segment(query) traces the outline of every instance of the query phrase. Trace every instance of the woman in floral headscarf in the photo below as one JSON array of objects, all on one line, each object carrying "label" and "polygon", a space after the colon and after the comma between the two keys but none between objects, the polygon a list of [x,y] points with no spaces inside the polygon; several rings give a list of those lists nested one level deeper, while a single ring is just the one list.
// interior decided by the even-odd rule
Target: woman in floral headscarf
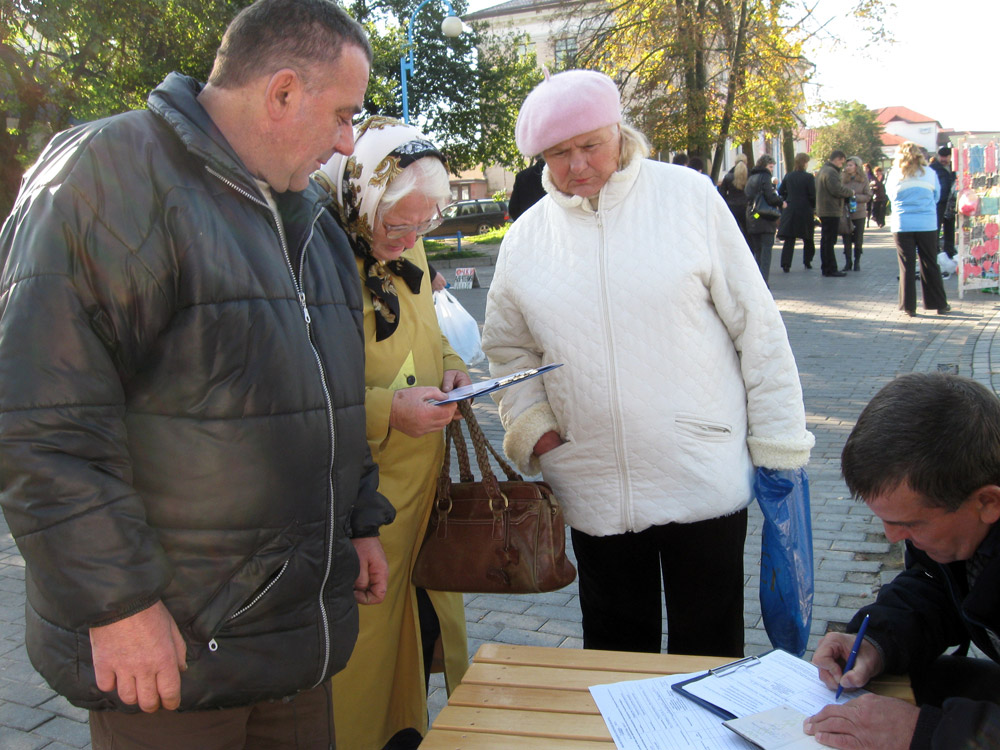
[{"label": "woman in floral headscarf", "polygon": [[433,306],[431,282],[420,236],[440,223],[440,207],[451,199],[443,155],[417,129],[392,119],[377,117],[365,121],[357,130],[353,156],[336,155],[315,177],[335,196],[332,210],[348,235],[356,255],[365,304],[367,437],[373,458],[380,465],[380,492],[392,502],[397,513],[395,522],[381,530],[381,541],[391,568],[387,594],[382,605],[360,608],[360,637],[347,667],[332,679],[336,745],[351,750],[416,747],[427,725],[425,661],[430,659],[439,623],[448,691],[458,683],[467,665],[465,621],[461,594],[417,591],[410,581],[412,567],[429,518],[444,451],[443,429],[455,415],[455,404],[436,406],[427,401],[445,397],[445,392],[470,382],[466,367],[440,331]]}]

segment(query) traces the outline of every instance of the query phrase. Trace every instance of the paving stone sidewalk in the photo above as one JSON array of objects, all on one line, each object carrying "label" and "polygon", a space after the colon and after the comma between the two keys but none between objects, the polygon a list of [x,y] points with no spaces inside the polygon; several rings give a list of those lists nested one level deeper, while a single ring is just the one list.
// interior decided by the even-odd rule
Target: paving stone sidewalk
[{"label": "paving stone sidewalk", "polygon": [[[1000,297],[975,291],[959,301],[954,277],[945,283],[954,313],[944,316],[922,311],[913,320],[897,310],[896,258],[889,230],[868,229],[861,270],[844,278],[822,278],[817,257],[813,270],[803,270],[799,247],[791,273],[783,274],[774,258],[771,289],[780,308],[800,371],[809,428],[817,438],[810,465],[816,583],[814,618],[810,648],[830,628],[839,628],[901,568],[901,547],[886,542],[880,525],[865,508],[849,497],[839,473],[839,453],[857,415],[878,389],[896,375],[911,371],[957,370],[994,388],[1000,387],[1000,345],[994,346],[1000,321]],[[3,750],[90,748],[86,714],[54,694],[30,666],[24,648],[24,564],[4,522],[0,519],[0,746]],[[576,584],[554,593],[531,596],[466,596],[470,654],[484,641],[580,648],[581,628]],[[747,653],[759,653],[770,647],[762,627],[757,596],[760,541],[760,515],[752,511],[745,552],[746,576],[745,618]],[[481,323],[493,266],[476,265],[482,289],[454,291],[462,303]],[[479,398],[473,408],[494,445],[500,446],[503,435],[491,400]],[[440,674],[432,677],[431,713],[434,717],[446,700]],[[454,278],[447,262],[438,266],[450,280]],[[477,366],[473,374],[486,378],[485,366]]]}]

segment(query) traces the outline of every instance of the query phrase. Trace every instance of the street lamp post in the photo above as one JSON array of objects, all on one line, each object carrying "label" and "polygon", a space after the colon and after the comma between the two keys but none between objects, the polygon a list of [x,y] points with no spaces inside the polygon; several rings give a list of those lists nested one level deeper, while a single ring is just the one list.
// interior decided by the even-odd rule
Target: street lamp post
[{"label": "street lamp post", "polygon": [[[404,123],[409,123],[407,78],[408,74],[413,74],[414,66],[414,48],[413,31],[415,18],[419,12],[430,0],[423,0],[410,16],[407,32],[408,43],[405,53],[400,59],[403,117]],[[455,13],[449,0],[441,0],[447,8],[448,14],[442,21],[441,30],[444,35],[450,38],[458,37],[463,29],[462,21]]]}]

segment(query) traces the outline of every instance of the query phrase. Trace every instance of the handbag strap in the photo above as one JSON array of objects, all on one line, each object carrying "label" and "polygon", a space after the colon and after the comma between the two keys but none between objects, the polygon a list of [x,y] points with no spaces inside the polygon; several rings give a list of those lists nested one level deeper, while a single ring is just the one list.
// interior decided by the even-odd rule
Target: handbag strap
[{"label": "handbag strap", "polygon": [[468,400],[457,402],[464,420],[450,422],[446,429],[445,449],[441,471],[438,478],[436,503],[439,514],[447,514],[451,508],[451,486],[450,465],[451,447],[454,443],[462,483],[475,481],[469,459],[465,436],[460,425],[464,421],[474,448],[483,483],[489,496],[498,500],[502,498],[499,483],[489,462],[489,453],[493,455],[509,481],[522,481],[523,477],[515,471],[497,451],[486,437],[478,423]]},{"label": "handbag strap", "polygon": [[466,400],[457,403],[464,420],[475,450],[480,470],[484,478],[490,477],[495,479],[486,450],[492,454],[503,471],[509,481],[522,481],[523,477],[512,468],[487,439],[476,419],[470,401]]}]

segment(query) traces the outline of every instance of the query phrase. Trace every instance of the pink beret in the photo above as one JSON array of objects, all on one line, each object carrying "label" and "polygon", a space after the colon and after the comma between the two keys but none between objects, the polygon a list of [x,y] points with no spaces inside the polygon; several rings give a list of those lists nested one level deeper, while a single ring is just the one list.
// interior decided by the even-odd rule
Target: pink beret
[{"label": "pink beret", "polygon": [[570,70],[550,76],[546,73],[546,79],[532,90],[522,105],[515,128],[515,138],[518,149],[525,156],[532,157],[568,139],[621,121],[620,94],[612,79],[600,72],[585,70]]}]

